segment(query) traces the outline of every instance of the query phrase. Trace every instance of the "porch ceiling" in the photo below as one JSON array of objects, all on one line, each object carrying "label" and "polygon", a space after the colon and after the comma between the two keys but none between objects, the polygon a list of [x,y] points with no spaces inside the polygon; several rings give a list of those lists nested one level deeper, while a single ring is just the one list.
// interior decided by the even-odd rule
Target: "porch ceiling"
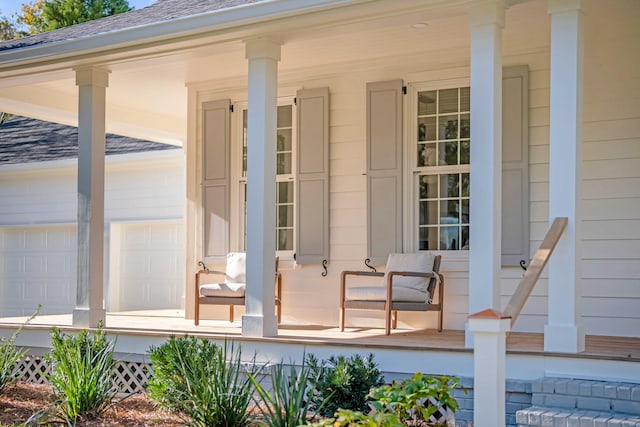
[{"label": "porch ceiling", "polygon": [[[452,66],[467,66],[468,53],[467,1],[415,0],[403,0],[394,2],[374,1],[347,2],[331,9],[226,29],[210,29],[197,34],[179,35],[169,40],[142,42],[125,46],[114,45],[99,52],[77,51],[56,57],[28,58],[21,64],[16,60],[2,63],[0,51],[0,104],[6,112],[72,125],[77,125],[77,92],[73,67],[90,64],[106,67],[111,71],[107,100],[107,132],[180,145],[186,139],[187,107],[187,85],[202,85],[241,94],[246,84],[247,65],[244,55],[244,39],[264,35],[283,40],[282,58],[279,68],[281,82],[299,83],[301,74],[307,79],[340,73],[347,69],[376,66],[382,68],[392,65],[395,58],[415,57],[418,66],[428,70],[429,58],[449,51],[466,52]],[[545,20],[544,2],[538,1],[512,7],[508,13],[513,16],[531,16],[531,8]],[[531,27],[540,28],[540,22],[529,19]],[[415,23],[427,23],[426,28],[413,28]]]}]

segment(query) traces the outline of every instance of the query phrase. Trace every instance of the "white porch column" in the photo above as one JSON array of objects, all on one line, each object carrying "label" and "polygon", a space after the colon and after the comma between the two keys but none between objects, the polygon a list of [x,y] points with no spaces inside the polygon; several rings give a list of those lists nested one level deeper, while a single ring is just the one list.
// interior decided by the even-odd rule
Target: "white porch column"
[{"label": "white porch column", "polygon": [[584,351],[584,332],[581,326],[580,256],[579,250],[581,217],[580,212],[582,169],[583,82],[583,41],[581,0],[550,0],[547,5],[551,18],[550,74],[550,122],[549,223],[556,217],[569,217],[568,225],[548,263],[548,323],[544,329],[544,350],[549,351],[573,353]]},{"label": "white porch column", "polygon": [[73,326],[80,328],[96,327],[100,321],[105,322],[105,314],[103,294],[104,248],[104,192],[105,158],[105,100],[109,74],[107,70],[91,67],[76,69],[76,83],[79,89],[78,132],[78,192],[77,235],[78,239],[77,270],[77,288],[76,307],[73,312],[72,321]]},{"label": "white porch column", "polygon": [[274,308],[275,289],[274,280],[275,275],[276,175],[277,94],[277,65],[280,58],[280,44],[269,39],[254,39],[246,41],[246,57],[248,61],[248,115],[247,146],[248,154],[247,177],[247,224],[246,228],[247,278],[245,313],[242,319],[242,335],[247,336],[277,336],[277,324]]},{"label": "white porch column", "polygon": [[[469,261],[469,313],[475,313],[488,308],[499,309],[499,302],[501,262],[501,192],[502,148],[501,144],[502,122],[502,29],[504,25],[504,6],[502,0],[485,0],[474,3],[471,8],[470,15],[471,38],[470,42],[471,102],[470,223],[471,227]],[[473,347],[473,336],[467,328],[466,339],[466,347]]]},{"label": "white porch column", "polygon": [[486,310],[469,316],[469,328],[474,334],[474,427],[505,427],[505,422],[506,346],[506,334],[511,328],[511,318],[504,315],[494,310]]}]

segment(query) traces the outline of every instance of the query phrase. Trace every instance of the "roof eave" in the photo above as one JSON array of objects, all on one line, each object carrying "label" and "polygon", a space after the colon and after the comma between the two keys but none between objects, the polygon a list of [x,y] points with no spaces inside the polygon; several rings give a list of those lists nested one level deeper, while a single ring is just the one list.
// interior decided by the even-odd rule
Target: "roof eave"
[{"label": "roof eave", "polygon": [[265,23],[277,19],[332,9],[348,5],[369,2],[373,0],[279,0],[264,2],[252,3],[195,15],[98,34],[90,36],[22,48],[17,48],[0,51],[0,72],[22,69],[71,60],[89,55],[104,54],[111,51],[140,49],[169,40],[173,42],[183,39],[194,38],[204,34],[209,34],[213,31],[230,33],[239,28],[258,23]]}]

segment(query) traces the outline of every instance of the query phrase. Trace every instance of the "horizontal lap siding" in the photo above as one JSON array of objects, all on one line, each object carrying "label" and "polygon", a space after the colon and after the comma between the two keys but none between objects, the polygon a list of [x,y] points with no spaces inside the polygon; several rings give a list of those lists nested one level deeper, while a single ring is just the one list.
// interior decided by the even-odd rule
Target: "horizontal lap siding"
[{"label": "horizontal lap siding", "polygon": [[585,67],[583,173],[583,215],[584,219],[582,253],[583,322],[587,333],[601,335],[640,336],[640,72],[640,57],[628,54],[637,50],[640,33],[637,23],[640,19],[640,9],[637,4],[632,8],[623,9],[632,3],[621,1],[595,7],[586,17],[588,28],[595,28],[594,20],[598,16],[597,31],[586,32]]}]

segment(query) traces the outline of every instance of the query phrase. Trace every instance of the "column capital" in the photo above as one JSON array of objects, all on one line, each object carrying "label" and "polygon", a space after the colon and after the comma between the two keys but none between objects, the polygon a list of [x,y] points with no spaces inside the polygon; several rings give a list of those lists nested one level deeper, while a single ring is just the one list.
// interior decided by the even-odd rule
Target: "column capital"
[{"label": "column capital", "polygon": [[246,59],[258,59],[262,58],[267,59],[272,59],[276,61],[280,61],[281,55],[281,50],[282,42],[272,38],[255,38],[251,39],[244,40],[245,46],[245,53]]},{"label": "column capital", "polygon": [[469,23],[471,26],[492,25],[496,25],[503,29],[505,22],[505,5],[504,0],[476,0],[471,5],[469,15]]},{"label": "column capital", "polygon": [[585,2],[582,0],[548,0],[548,14],[556,14],[570,12],[585,12]]},{"label": "column capital", "polygon": [[92,66],[84,66],[82,67],[73,68],[76,74],[76,86],[82,86],[93,85],[107,88],[108,84],[110,71],[106,69]]}]

